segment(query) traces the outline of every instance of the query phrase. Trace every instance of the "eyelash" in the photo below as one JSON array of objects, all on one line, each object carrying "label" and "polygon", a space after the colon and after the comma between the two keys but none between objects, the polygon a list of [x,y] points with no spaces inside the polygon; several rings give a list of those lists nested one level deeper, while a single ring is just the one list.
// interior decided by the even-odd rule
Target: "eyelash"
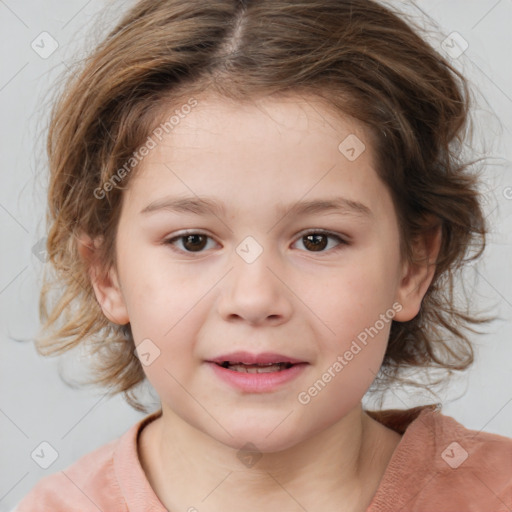
[{"label": "eyelash", "polygon": [[[301,234],[296,240],[296,242],[311,234],[324,235],[337,241],[338,245],[330,249],[318,251],[305,251],[303,252],[316,253],[336,252],[344,248],[342,247],[350,244],[347,241],[337,234],[326,230],[318,229],[312,229]],[[210,239],[213,239],[208,234],[198,231],[187,231],[168,239],[163,242],[167,245],[171,245],[172,249],[178,252],[188,254],[200,254],[206,251],[203,250],[197,251],[189,251],[182,249],[178,249],[173,245],[177,241],[182,240],[186,237],[192,235],[197,235],[204,236]]]}]

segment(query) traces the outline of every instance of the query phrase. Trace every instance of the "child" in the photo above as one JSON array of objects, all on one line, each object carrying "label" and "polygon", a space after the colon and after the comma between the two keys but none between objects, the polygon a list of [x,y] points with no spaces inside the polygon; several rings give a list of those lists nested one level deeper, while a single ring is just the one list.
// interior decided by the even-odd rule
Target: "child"
[{"label": "child", "polygon": [[459,154],[468,120],[468,88],[465,79],[393,11],[371,0],[166,0],[137,2],[71,80],[53,113],[48,142],[50,170],[48,252],[62,293],[55,305],[49,301],[50,282],[44,287],[40,304],[48,336],[37,341],[41,354],[55,354],[86,344],[95,360],[95,381],[125,395],[137,409],[136,386],[147,378],[160,397],[161,408],[128,430],[122,437],[90,453],[65,470],[42,479],[18,507],[18,511],[335,511],[504,511],[512,508],[512,439],[467,429],[432,404],[405,410],[367,411],[360,402],[374,381],[384,386],[399,382],[404,369],[433,367],[463,371],[474,358],[465,330],[479,321],[454,304],[453,285],[457,270],[483,252],[486,231],[476,179]]}]

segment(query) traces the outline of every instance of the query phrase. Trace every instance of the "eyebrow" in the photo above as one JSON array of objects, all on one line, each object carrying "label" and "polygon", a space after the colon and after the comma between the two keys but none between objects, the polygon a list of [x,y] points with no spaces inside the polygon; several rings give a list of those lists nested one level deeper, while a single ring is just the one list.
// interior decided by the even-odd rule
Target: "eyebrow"
[{"label": "eyebrow", "polygon": [[[289,206],[279,204],[277,208],[277,213],[282,216],[289,215],[297,216],[318,213],[333,213],[363,217],[372,217],[373,213],[369,207],[360,202],[341,197],[335,197],[318,200],[301,201]],[[141,210],[141,214],[146,215],[154,212],[163,211],[189,213],[200,215],[212,214],[218,217],[225,216],[226,210],[224,205],[210,198],[195,196],[197,197],[167,197],[160,199],[154,201]]]}]

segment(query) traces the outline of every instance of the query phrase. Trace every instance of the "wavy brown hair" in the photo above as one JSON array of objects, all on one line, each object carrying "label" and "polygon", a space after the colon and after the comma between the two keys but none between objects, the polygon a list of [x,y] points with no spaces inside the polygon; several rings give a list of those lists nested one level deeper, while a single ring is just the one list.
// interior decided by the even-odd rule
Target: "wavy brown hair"
[{"label": "wavy brown hair", "polygon": [[[470,131],[471,92],[465,77],[419,35],[419,28],[391,8],[370,0],[143,0],[135,4],[69,78],[52,111],[47,144],[50,176],[48,199],[48,253],[53,275],[45,274],[40,300],[42,334],[35,343],[42,355],[56,355],[78,346],[89,348],[93,375],[90,381],[109,388],[111,394],[122,392],[133,407],[146,411],[135,391],[145,376],[135,352],[130,326],[112,324],[103,314],[92,289],[87,264],[78,252],[78,237],[82,232],[104,241],[95,253],[105,273],[116,264],[115,242],[123,191],[137,170],[137,166],[112,188],[105,185],[129,161],[169,110],[206,91],[241,102],[251,97],[305,94],[324,100],[333,112],[354,117],[366,128],[378,167],[376,171],[392,195],[399,223],[402,257],[413,259],[412,240],[434,224],[442,225],[442,243],[433,280],[423,300],[419,315],[407,322],[393,322],[386,354],[376,382],[386,385],[397,381],[420,385],[400,377],[403,369],[434,367],[449,371],[466,369],[473,361],[473,349],[467,333],[484,320],[473,317],[455,298],[455,279],[467,262],[480,256],[485,246],[486,227],[481,207],[475,161],[464,161],[461,148]],[[106,197],[97,198],[100,188]]]}]

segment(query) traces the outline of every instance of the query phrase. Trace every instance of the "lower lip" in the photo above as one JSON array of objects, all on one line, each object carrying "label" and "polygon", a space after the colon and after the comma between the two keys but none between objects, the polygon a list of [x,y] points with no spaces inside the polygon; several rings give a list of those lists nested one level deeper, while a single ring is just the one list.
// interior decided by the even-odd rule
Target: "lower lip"
[{"label": "lower lip", "polygon": [[208,362],[208,364],[213,370],[217,376],[232,386],[242,391],[250,393],[261,393],[273,391],[296,378],[302,373],[307,365],[307,363],[296,364],[287,369],[274,372],[260,373],[247,373],[230,370],[214,363]]}]

